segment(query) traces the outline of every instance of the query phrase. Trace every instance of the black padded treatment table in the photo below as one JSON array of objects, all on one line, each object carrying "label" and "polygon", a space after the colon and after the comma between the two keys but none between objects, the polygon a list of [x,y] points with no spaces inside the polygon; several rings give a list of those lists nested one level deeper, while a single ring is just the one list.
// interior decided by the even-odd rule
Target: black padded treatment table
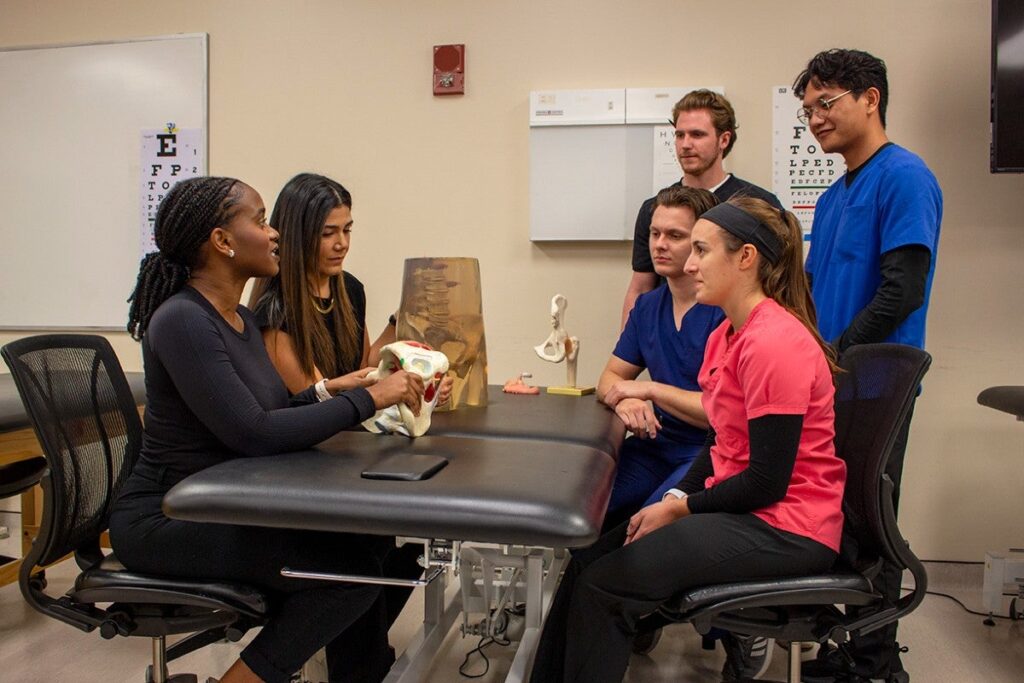
[{"label": "black padded treatment table", "polygon": [[[542,394],[538,396],[507,395],[492,386],[487,406],[434,414],[429,434],[417,439],[344,431],[310,450],[268,457],[235,459],[194,474],[175,486],[164,498],[164,510],[169,517],[195,521],[389,535],[424,540],[429,572],[426,579],[424,626],[385,680],[395,683],[425,680],[433,655],[465,605],[466,584],[445,603],[446,570],[461,564],[460,554],[519,567],[523,571],[527,626],[506,681],[524,681],[543,618],[543,596],[553,591],[568,548],[584,546],[596,540],[602,524],[624,430],[615,414],[593,398]],[[420,455],[439,456],[448,463],[429,478],[419,481],[367,479],[362,475],[383,463],[414,462]],[[462,542],[500,545],[501,553],[468,547],[462,554]]]}]

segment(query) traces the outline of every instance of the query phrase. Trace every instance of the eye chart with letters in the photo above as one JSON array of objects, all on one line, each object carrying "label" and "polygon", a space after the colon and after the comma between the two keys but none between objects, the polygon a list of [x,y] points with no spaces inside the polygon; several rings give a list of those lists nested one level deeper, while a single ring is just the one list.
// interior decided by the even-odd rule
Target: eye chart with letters
[{"label": "eye chart with letters", "polygon": [[205,163],[201,129],[179,129],[171,122],[162,129],[143,130],[141,137],[140,198],[140,258],[157,249],[154,234],[154,225],[158,206],[171,187],[181,180],[204,175]]},{"label": "eye chart with letters", "polygon": [[833,182],[842,176],[846,169],[842,156],[838,154],[826,154],[820,149],[808,126],[799,121],[796,115],[801,103],[793,94],[790,86],[776,86],[772,88],[773,118],[773,191],[785,207],[789,207],[800,221],[805,241],[809,237],[817,200]]}]

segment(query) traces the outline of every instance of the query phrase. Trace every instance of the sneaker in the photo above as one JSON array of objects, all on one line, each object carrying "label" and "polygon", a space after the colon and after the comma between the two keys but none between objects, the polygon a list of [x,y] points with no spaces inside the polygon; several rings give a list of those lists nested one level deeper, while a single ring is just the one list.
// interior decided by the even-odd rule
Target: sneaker
[{"label": "sneaker", "polygon": [[774,639],[760,636],[747,636],[736,634],[728,634],[722,641],[726,654],[726,661],[722,671],[722,677],[723,683],[729,683],[752,679],[759,679],[769,668],[774,647]]}]

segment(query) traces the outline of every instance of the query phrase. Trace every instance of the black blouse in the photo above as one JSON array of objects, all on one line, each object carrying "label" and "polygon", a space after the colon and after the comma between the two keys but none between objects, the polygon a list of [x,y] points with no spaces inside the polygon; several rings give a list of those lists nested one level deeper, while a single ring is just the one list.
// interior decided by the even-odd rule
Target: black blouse
[{"label": "black blouse", "polygon": [[243,332],[236,332],[199,292],[187,286],[160,306],[147,329],[142,345],[147,397],[143,449],[134,474],[169,487],[186,476],[217,463],[235,457],[268,455],[307,448],[370,417],[374,412],[373,400],[364,388],[343,392],[331,400],[318,403],[312,386],[291,397],[269,358],[254,315],[242,305],[237,310],[244,324]]},{"label": "black blouse", "polygon": [[[365,325],[366,299],[364,286],[355,276],[343,271],[343,285],[351,303],[356,324],[355,330],[358,349],[357,358],[345,366],[339,362],[342,357],[341,339],[332,337],[335,356],[339,361],[338,376],[344,375],[358,370],[360,366]],[[256,306],[255,315],[259,329],[275,328],[279,326],[284,333],[289,333],[288,329],[283,325],[276,324],[270,317],[270,306],[264,305],[262,298]],[[336,303],[327,314],[322,314],[328,330],[334,329],[334,318],[338,313],[338,306]],[[329,299],[320,299],[319,304],[322,310],[331,304]]]}]

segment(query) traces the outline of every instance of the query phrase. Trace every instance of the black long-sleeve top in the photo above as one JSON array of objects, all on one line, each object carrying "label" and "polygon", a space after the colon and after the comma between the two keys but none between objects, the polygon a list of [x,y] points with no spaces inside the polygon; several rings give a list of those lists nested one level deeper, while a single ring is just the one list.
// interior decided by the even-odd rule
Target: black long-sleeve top
[{"label": "black long-sleeve top", "polygon": [[925,246],[913,244],[894,249],[881,255],[880,262],[880,272],[881,280],[873,298],[853,319],[838,339],[832,341],[836,348],[841,353],[856,344],[875,343],[883,342],[915,311],[923,305],[925,298],[927,279],[931,263],[931,251]]},{"label": "black long-sleeve top", "polygon": [[224,460],[248,456],[262,456],[307,448],[370,417],[374,412],[373,400],[364,388],[347,391],[328,401],[318,403],[312,386],[292,398],[269,358],[253,314],[241,305],[237,309],[245,327],[239,334],[197,290],[187,287],[164,302],[155,313],[142,340],[147,396],[143,448],[133,473],[169,488],[185,477]]}]

